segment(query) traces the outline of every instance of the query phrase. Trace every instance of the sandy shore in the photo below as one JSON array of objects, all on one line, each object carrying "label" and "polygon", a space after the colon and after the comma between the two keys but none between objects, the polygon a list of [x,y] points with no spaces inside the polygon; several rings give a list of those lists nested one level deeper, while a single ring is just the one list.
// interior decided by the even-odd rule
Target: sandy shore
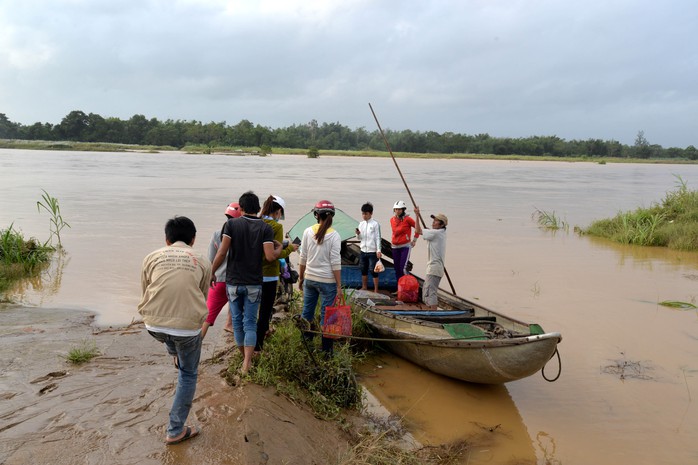
[{"label": "sandy shore", "polygon": [[[233,345],[219,325],[212,328],[204,343],[197,392],[188,423],[201,425],[202,435],[177,446],[164,445],[165,428],[178,374],[163,346],[147,334],[141,325],[118,328],[99,329],[93,325],[93,315],[79,310],[5,306],[0,308],[3,323],[0,332],[0,464],[160,464],[164,463],[239,464],[333,464],[348,447],[348,437],[334,423],[317,420],[305,406],[295,404],[268,389],[252,384],[230,387],[218,374],[224,367],[222,361],[213,364],[210,357]],[[65,361],[68,351],[86,341],[96,343],[101,355],[80,367]]]}]

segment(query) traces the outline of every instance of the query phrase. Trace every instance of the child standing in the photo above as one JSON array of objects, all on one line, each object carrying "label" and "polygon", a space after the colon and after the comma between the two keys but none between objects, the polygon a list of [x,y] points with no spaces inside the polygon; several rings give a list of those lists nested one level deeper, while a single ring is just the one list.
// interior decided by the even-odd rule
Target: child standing
[{"label": "child standing", "polygon": [[373,280],[373,292],[379,292],[379,275],[375,271],[376,264],[381,257],[381,237],[380,226],[378,222],[372,218],[373,210],[373,206],[370,202],[366,202],[361,208],[363,221],[361,221],[356,229],[356,235],[360,242],[360,266],[362,278],[362,285],[361,290],[368,290],[368,275],[369,269]]}]

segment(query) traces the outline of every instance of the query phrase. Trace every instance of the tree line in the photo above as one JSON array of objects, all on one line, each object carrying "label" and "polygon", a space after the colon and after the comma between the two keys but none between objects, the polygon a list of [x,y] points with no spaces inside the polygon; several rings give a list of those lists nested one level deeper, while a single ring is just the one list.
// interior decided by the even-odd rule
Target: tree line
[{"label": "tree line", "polygon": [[[96,142],[164,146],[182,148],[188,145],[207,145],[211,147],[275,147],[301,149],[387,151],[379,130],[368,131],[363,127],[352,129],[337,122],[320,124],[316,121],[275,129],[256,124],[244,119],[234,125],[218,122],[203,123],[199,121],[168,120],[162,121],[137,114],[126,120],[75,110],[69,113],[57,125],[37,122],[31,125],[24,125],[10,121],[4,113],[0,113],[0,139]],[[393,151],[400,152],[449,154],[453,153],[569,157],[672,158],[698,160],[698,151],[692,144],[684,149],[676,147],[665,148],[648,142],[643,131],[639,131],[633,145],[626,145],[614,140],[589,139],[568,141],[555,136],[533,136],[521,138],[503,138],[482,134],[472,135],[447,132],[400,130],[386,130],[385,134]]]}]

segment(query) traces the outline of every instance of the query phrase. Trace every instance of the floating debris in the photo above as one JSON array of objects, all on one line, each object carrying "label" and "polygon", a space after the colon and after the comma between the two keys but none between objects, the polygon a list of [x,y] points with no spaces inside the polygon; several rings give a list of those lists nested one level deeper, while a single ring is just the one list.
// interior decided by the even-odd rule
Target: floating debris
[{"label": "floating debris", "polygon": [[652,369],[647,362],[620,360],[616,360],[614,363],[603,368],[602,372],[609,374],[618,375],[621,380],[629,378],[648,380],[654,379],[654,377],[648,374],[647,371],[651,371]]},{"label": "floating debris", "polygon": [[688,309],[694,309],[698,308],[695,304],[686,302],[676,301],[662,301],[664,302],[659,302],[659,306],[660,305],[673,308]]}]

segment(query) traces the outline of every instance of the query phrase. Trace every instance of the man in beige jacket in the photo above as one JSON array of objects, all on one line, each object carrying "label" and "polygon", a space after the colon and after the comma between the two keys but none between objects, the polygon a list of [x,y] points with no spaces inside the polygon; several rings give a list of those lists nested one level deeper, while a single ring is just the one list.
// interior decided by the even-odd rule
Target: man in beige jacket
[{"label": "man in beige jacket", "polygon": [[168,445],[179,443],[200,434],[200,427],[185,425],[195,395],[202,341],[201,328],[208,312],[206,300],[211,278],[211,263],[201,255],[195,254],[192,248],[196,235],[195,224],[189,219],[181,216],[170,219],[165,225],[165,238],[166,246],[151,253],[144,259],[141,278],[142,288],[142,298],[138,308],[148,332],[158,341],[164,343],[169,354],[175,357],[175,365],[179,371],[178,381],[170,416],[166,441]]}]

